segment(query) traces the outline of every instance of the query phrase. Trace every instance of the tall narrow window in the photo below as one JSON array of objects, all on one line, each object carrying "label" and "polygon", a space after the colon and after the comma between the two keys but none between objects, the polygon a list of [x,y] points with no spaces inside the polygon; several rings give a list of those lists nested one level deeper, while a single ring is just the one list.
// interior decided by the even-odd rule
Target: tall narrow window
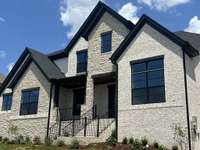
[{"label": "tall narrow window", "polygon": [[87,51],[85,50],[83,51],[77,52],[77,73],[84,72],[88,71],[87,70]]},{"label": "tall narrow window", "polygon": [[108,52],[112,50],[112,32],[105,32],[107,33],[102,33],[101,36],[101,52],[103,53]]},{"label": "tall narrow window", "polygon": [[22,93],[21,105],[20,110],[20,115],[24,115],[37,114],[38,104],[39,92],[39,88],[37,88],[33,89],[23,90]]},{"label": "tall narrow window", "polygon": [[165,102],[165,93],[164,74],[164,69],[163,58],[159,58],[157,59],[151,60],[138,63],[134,63],[131,65],[132,73],[132,104],[141,104],[156,103]]},{"label": "tall narrow window", "polygon": [[3,97],[2,110],[2,111],[6,111],[11,110],[12,102],[12,94],[4,94]]}]

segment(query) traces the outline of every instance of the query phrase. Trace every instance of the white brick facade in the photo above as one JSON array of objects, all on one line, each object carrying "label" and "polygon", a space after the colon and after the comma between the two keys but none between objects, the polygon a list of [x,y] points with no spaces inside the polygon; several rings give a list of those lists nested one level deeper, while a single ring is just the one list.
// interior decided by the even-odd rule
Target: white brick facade
[{"label": "white brick facade", "polygon": [[[152,141],[155,140],[168,146],[175,144],[173,139],[173,135],[174,131],[172,129],[173,124],[180,124],[182,127],[187,128],[185,94],[183,65],[182,52],[181,48],[154,29],[148,25],[145,25],[137,35],[126,50],[119,59],[118,64],[118,109],[119,121],[118,125],[119,139],[121,141],[123,137],[127,136],[130,137],[132,136],[136,138],[146,137]],[[164,55],[164,67],[165,89],[166,102],[164,103],[153,104],[139,105],[135,105],[135,106],[131,104],[131,70],[130,61],[142,59],[160,55]]]},{"label": "white brick facade", "polygon": [[[43,138],[46,136],[47,123],[48,113],[49,100],[50,84],[46,78],[43,75],[34,63],[31,63],[22,76],[13,90],[13,98],[11,110],[9,112],[5,112],[1,111],[0,114],[0,127],[1,129],[0,136],[7,137],[9,137],[8,132],[8,121],[12,122],[12,124],[16,125],[18,128],[18,133],[27,136],[33,137],[37,135]],[[38,109],[38,113],[33,115],[20,116],[19,113],[20,112],[21,94],[22,90],[27,89],[34,88],[36,87],[40,87],[39,92]],[[1,96],[0,102],[2,105],[2,98]]]},{"label": "white brick facade", "polygon": [[[117,94],[118,100],[118,140],[121,141],[125,137],[141,138],[145,137],[152,142],[156,141],[169,147],[175,144],[177,144],[173,138],[174,134],[173,125],[178,124],[187,130],[186,102],[182,48],[150,26],[145,24],[120,57],[117,62],[118,68],[118,81],[114,82],[118,84]],[[77,52],[83,50],[88,49],[87,77],[86,86],[86,98],[85,102],[81,107],[83,113],[92,108],[93,105],[97,104],[97,114],[102,114],[108,111],[108,90],[107,86],[114,83],[105,83],[98,85],[94,85],[93,75],[116,72],[116,66],[112,64],[110,58],[114,52],[129,33],[129,29],[122,23],[108,12],[105,12],[88,36],[88,41],[81,37],[77,41],[70,51],[68,56],[54,61],[66,77],[73,77],[77,75]],[[8,133],[8,120],[19,127],[19,133],[23,135],[32,137],[36,135],[44,138],[47,132],[48,112],[49,108],[50,90],[51,83],[45,77],[35,63],[32,62],[22,76],[13,90],[13,99],[11,111],[6,112],[0,111],[0,136],[9,137]],[[131,80],[131,70],[130,61],[139,60],[156,56],[164,56],[164,62],[165,97],[165,103],[159,103],[139,105],[132,105]],[[188,85],[189,110],[190,122],[193,117],[197,117],[197,131],[200,132],[200,108],[200,96],[199,92],[200,88],[200,72],[199,57],[191,58],[186,55],[186,69]],[[21,91],[26,89],[39,87],[39,94],[38,113],[34,115],[19,116],[21,97]],[[54,124],[59,122],[58,108],[63,109],[67,108],[69,109],[73,107],[73,88],[60,87],[59,96],[59,107],[54,107],[54,97],[55,85],[54,87],[51,102],[50,127]],[[112,31],[112,51],[101,54],[101,33]],[[196,143],[193,140],[193,148],[198,142],[198,138]],[[72,111],[65,116],[72,116]],[[104,141],[108,133],[104,133]],[[2,104],[2,97],[0,97],[0,104]],[[112,128],[114,127],[114,123],[112,123]]]}]

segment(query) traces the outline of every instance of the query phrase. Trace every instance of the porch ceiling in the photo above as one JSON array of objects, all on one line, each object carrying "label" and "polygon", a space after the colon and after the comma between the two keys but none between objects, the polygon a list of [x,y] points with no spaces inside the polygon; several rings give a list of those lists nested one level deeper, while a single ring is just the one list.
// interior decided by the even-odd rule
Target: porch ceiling
[{"label": "porch ceiling", "polygon": [[82,75],[71,76],[73,77],[68,77],[61,79],[56,80],[56,83],[60,85],[61,86],[65,87],[66,88],[72,88],[81,87],[86,85],[86,74],[80,74]]},{"label": "porch ceiling", "polygon": [[106,73],[93,75],[92,76],[94,83],[95,84],[102,84],[106,83],[115,82],[115,78],[116,74],[115,72],[110,72]]}]

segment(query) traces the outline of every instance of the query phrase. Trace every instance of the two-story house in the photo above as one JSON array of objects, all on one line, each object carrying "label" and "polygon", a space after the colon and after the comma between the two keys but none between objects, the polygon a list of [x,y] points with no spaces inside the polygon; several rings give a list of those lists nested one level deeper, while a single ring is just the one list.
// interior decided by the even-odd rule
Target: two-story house
[{"label": "two-story house", "polygon": [[30,48],[26,48],[3,83],[0,92],[0,104],[2,105],[0,115],[0,136],[8,136],[8,129],[9,123],[16,125],[20,134],[32,137],[38,135],[43,138],[46,136],[56,136],[65,140],[69,140],[74,136],[87,143],[104,141],[110,134],[112,129],[116,129],[119,143],[125,137],[130,137],[139,138],[146,137],[152,142],[156,141],[169,146],[177,144],[174,138],[174,131],[173,126],[178,125],[186,129],[188,148],[194,148],[198,140],[200,121],[200,93],[200,66],[199,62],[200,38],[200,34],[189,33],[181,31],[173,33],[146,15],[142,16],[136,25],[127,20],[103,3],[99,2],[69,43],[65,49],[49,54],[44,54]]}]

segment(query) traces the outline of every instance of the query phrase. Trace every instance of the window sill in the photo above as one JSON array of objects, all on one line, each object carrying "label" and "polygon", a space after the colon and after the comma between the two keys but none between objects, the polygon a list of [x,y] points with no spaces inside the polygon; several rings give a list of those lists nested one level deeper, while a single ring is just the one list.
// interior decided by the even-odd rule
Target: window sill
[{"label": "window sill", "polygon": [[101,55],[107,55],[112,54],[112,49],[111,51],[105,52],[101,52]]},{"label": "window sill", "polygon": [[10,117],[11,120],[22,120],[33,119],[37,119],[46,118],[49,116],[45,113],[41,113],[39,114],[26,115],[18,116]]},{"label": "window sill", "polygon": [[9,111],[0,111],[0,114],[4,114],[11,113],[11,110],[7,110]]}]

